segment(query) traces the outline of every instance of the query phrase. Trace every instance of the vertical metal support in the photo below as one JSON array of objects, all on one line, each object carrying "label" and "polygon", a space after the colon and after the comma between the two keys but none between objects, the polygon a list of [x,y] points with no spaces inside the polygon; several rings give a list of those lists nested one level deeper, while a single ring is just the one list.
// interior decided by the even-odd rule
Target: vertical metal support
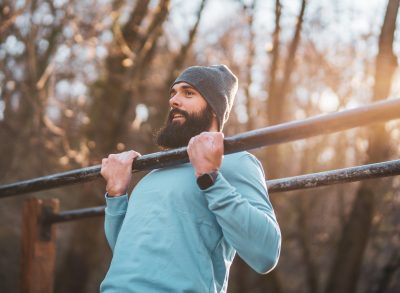
[{"label": "vertical metal support", "polygon": [[55,259],[56,255],[56,235],[55,226],[46,222],[46,216],[50,213],[58,213],[59,209],[59,199],[40,199],[32,198],[25,201],[23,208],[22,231],[21,235],[22,241],[21,250],[22,248],[22,260],[21,293],[52,293],[54,288]]}]

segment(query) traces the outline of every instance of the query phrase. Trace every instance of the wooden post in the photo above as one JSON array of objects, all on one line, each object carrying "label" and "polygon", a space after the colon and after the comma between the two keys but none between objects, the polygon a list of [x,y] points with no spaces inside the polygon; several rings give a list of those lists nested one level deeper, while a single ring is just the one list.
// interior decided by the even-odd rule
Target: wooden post
[{"label": "wooden post", "polygon": [[22,272],[21,293],[49,293],[53,292],[54,277],[55,269],[56,241],[55,226],[45,221],[46,215],[50,213],[58,213],[59,209],[59,199],[40,199],[32,198],[25,201],[23,209],[22,231],[22,243],[21,247],[22,251]]}]

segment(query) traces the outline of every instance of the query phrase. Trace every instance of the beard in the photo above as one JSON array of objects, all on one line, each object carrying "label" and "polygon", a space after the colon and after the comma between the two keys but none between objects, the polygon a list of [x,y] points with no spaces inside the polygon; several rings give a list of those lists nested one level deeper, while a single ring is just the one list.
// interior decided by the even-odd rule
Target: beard
[{"label": "beard", "polygon": [[[156,144],[165,149],[169,149],[187,146],[191,138],[205,131],[209,131],[212,124],[213,114],[211,107],[207,104],[207,107],[199,113],[189,114],[188,112],[178,109],[172,109],[169,114],[166,122],[163,128],[160,129],[156,135]],[[179,114],[183,115],[185,119],[183,123],[175,121],[173,121],[173,117],[175,114]]]}]

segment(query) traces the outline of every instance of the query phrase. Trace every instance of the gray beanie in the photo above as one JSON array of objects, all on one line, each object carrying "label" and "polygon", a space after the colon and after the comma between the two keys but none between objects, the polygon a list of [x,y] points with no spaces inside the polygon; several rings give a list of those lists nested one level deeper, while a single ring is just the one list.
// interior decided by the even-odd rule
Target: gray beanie
[{"label": "gray beanie", "polygon": [[238,79],[230,70],[226,65],[213,65],[211,66],[193,66],[188,68],[181,73],[174,82],[171,87],[178,83],[185,82],[194,87],[206,100],[215,113],[217,117],[219,125],[219,130],[222,130],[224,124],[228,119],[238,87]]}]

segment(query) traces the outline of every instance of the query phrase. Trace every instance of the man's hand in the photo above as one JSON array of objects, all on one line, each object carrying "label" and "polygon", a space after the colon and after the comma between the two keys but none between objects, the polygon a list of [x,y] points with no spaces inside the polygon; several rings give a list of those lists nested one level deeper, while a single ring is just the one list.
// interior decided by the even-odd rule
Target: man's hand
[{"label": "man's hand", "polygon": [[190,139],[187,149],[190,161],[195,169],[196,178],[203,174],[211,172],[216,171],[220,168],[222,161],[224,150],[224,146],[223,142],[224,136],[222,132],[204,132]]},{"label": "man's hand", "polygon": [[111,154],[106,158],[102,160],[101,174],[106,181],[106,190],[109,196],[119,196],[125,194],[131,180],[132,174],[132,168],[133,160],[141,154],[132,150],[116,154]]}]

